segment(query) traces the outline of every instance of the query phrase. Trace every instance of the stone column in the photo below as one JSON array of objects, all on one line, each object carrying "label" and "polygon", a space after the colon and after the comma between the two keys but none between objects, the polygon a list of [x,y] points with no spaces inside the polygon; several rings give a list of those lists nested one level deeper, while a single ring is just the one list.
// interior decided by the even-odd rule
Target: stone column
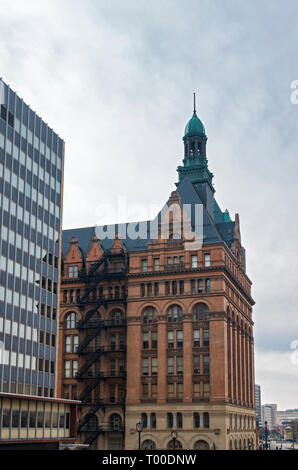
[{"label": "stone column", "polygon": [[157,392],[157,403],[165,403],[167,396],[167,326],[166,317],[158,321],[158,372],[157,385],[158,383]]},{"label": "stone column", "polygon": [[227,344],[227,325],[226,318],[221,314],[214,313],[210,318],[209,324],[210,328],[210,382],[211,394],[210,401],[227,401],[228,395],[228,367]]},{"label": "stone column", "polygon": [[127,318],[128,321],[127,326],[127,356],[126,360],[127,380],[127,386],[126,403],[139,403],[142,395],[142,386],[140,378],[142,374],[142,360],[141,356],[142,346],[142,325],[139,320],[137,322],[132,319]]},{"label": "stone column", "polygon": [[192,352],[193,344],[193,340],[192,317],[189,313],[184,319],[183,326],[183,375],[184,389],[184,393],[183,402],[192,402],[193,392],[193,382],[192,378],[193,364],[193,356]]}]

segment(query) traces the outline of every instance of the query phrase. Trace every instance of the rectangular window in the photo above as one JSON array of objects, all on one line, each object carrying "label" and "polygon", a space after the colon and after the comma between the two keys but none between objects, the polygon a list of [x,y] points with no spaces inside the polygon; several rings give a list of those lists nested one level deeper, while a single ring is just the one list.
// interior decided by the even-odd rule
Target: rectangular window
[{"label": "rectangular window", "polygon": [[142,270],[143,272],[147,272],[148,267],[147,260],[148,259],[143,259],[142,262]]},{"label": "rectangular window", "polygon": [[182,356],[178,356],[177,359],[177,374],[183,374],[183,358]]},{"label": "rectangular window", "polygon": [[182,280],[180,281],[179,282],[179,286],[180,294],[184,294],[184,281]]},{"label": "rectangular window", "polygon": [[73,352],[76,353],[78,349],[78,336],[74,336],[73,339]]},{"label": "rectangular window", "polygon": [[71,351],[71,336],[66,336],[65,339],[65,351],[66,353],[70,353]]},{"label": "rectangular window", "polygon": [[157,375],[158,368],[157,357],[153,357],[152,360],[152,375]]},{"label": "rectangular window", "polygon": [[208,383],[204,383],[204,396],[205,398],[209,398],[210,396],[210,384]]},{"label": "rectangular window", "polygon": [[160,259],[158,258],[154,258],[154,269],[155,271],[159,271],[160,269]]},{"label": "rectangular window", "polygon": [[194,294],[196,293],[196,285],[195,280],[191,280],[190,283],[191,281],[191,293]]},{"label": "rectangular window", "polygon": [[210,279],[206,279],[205,282],[205,290],[208,294],[210,291]]},{"label": "rectangular window", "polygon": [[168,374],[174,374],[174,357],[168,357]]},{"label": "rectangular window", "polygon": [[183,330],[179,330],[178,332],[177,330],[177,348],[183,348]]},{"label": "rectangular window", "polygon": [[197,268],[198,266],[197,259],[197,255],[192,255],[191,258],[191,264],[192,268]]},{"label": "rectangular window", "polygon": [[174,331],[168,331],[168,348],[174,348]]},{"label": "rectangular window", "polygon": [[204,356],[203,361],[203,370],[204,374],[209,374],[210,370],[210,361],[209,356]]},{"label": "rectangular window", "polygon": [[168,398],[174,398],[174,384],[168,384]]},{"label": "rectangular window", "polygon": [[148,384],[143,384],[142,387],[142,394],[143,398],[147,398],[148,396]]},{"label": "rectangular window", "polygon": [[157,386],[156,384],[152,384],[151,389],[151,396],[153,399],[157,398]]},{"label": "rectangular window", "polygon": [[204,263],[205,267],[209,267],[211,266],[210,255],[211,254],[204,254]]},{"label": "rectangular window", "polygon": [[148,358],[143,358],[142,365],[142,371],[143,375],[148,375],[149,370],[148,369]]},{"label": "rectangular window", "polygon": [[209,330],[203,330],[203,346],[209,346]]},{"label": "rectangular window", "polygon": [[70,378],[70,361],[65,361],[65,378]]},{"label": "rectangular window", "polygon": [[200,398],[200,383],[195,383],[194,386],[194,397],[196,398]]},{"label": "rectangular window", "polygon": [[143,333],[143,349],[148,349],[149,347],[149,337],[148,332],[144,332],[146,333]]},{"label": "rectangular window", "polygon": [[183,398],[183,383],[178,383],[177,386],[177,398]]},{"label": "rectangular window", "polygon": [[198,293],[202,293],[203,291],[203,281],[204,280],[200,279],[198,281]]},{"label": "rectangular window", "polygon": [[194,330],[194,347],[200,347],[200,330]]},{"label": "rectangular window", "polygon": [[194,356],[194,373],[196,374],[200,374],[200,356]]},{"label": "rectangular window", "polygon": [[151,335],[152,341],[152,349],[157,349],[158,340],[157,333],[158,332],[152,332],[152,337]]},{"label": "rectangular window", "polygon": [[78,366],[78,362],[79,361],[75,360],[73,362],[73,377],[76,377],[77,373]]}]

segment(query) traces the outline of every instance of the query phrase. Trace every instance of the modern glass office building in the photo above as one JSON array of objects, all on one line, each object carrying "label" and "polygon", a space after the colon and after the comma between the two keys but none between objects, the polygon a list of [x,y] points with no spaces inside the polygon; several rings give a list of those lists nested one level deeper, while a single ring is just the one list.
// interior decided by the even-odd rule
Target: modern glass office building
[{"label": "modern glass office building", "polygon": [[0,392],[54,397],[55,389],[55,371],[58,297],[63,171],[64,141],[13,91],[0,78],[0,320],[0,348],[3,352],[0,356]]}]

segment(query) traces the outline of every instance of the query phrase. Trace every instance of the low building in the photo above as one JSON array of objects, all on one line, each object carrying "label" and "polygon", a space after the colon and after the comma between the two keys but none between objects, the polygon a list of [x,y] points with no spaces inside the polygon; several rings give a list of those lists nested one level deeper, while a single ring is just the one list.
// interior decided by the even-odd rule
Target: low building
[{"label": "low building", "polygon": [[76,446],[77,432],[77,401],[15,394],[0,393],[0,450],[8,449],[37,450],[51,450],[63,448],[71,446]]}]

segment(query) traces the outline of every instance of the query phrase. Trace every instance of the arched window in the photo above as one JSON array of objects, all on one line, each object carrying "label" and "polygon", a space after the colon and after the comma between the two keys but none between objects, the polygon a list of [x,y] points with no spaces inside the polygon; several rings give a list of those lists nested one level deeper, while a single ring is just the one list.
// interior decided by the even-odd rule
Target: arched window
[{"label": "arched window", "polygon": [[154,450],[156,449],[156,445],[154,441],[150,440],[145,440],[142,444],[142,450]]},{"label": "arched window", "polygon": [[183,422],[182,413],[177,413],[177,426],[178,428],[182,428],[183,426]]},{"label": "arched window", "polygon": [[207,305],[202,303],[199,303],[194,306],[193,314],[194,312],[194,320],[209,320],[209,310]]},{"label": "arched window", "polygon": [[123,312],[121,311],[113,311],[111,315],[111,324],[114,325],[120,325],[123,320]]},{"label": "arched window", "polygon": [[193,416],[193,424],[194,428],[199,428],[200,426],[200,414],[198,413],[194,413]]},{"label": "arched window", "polygon": [[70,313],[69,313],[66,318],[66,328],[68,329],[77,328],[78,319],[78,315],[74,312]]},{"label": "arched window", "polygon": [[206,441],[202,440],[199,440],[195,442],[194,447],[195,450],[209,450],[209,445]]},{"label": "arched window", "polygon": [[233,450],[233,444],[232,439],[229,444],[229,450]]},{"label": "arched window", "polygon": [[154,307],[147,307],[143,312],[143,323],[153,323],[157,321],[157,312]]},{"label": "arched window", "polygon": [[183,312],[181,307],[177,305],[174,305],[170,307],[168,311],[168,322],[182,322],[183,320]]},{"label": "arched window", "polygon": [[209,428],[209,412],[208,414],[207,412],[203,414],[203,422],[204,428]]},{"label": "arched window", "polygon": [[142,413],[141,418],[141,422],[143,423],[143,427],[144,429],[147,428],[148,424],[147,414],[146,413]]},{"label": "arched window", "polygon": [[120,415],[116,413],[114,413],[110,415],[109,420],[109,425],[112,430],[121,430],[122,424],[122,419]]},{"label": "arched window", "polygon": [[167,413],[167,424],[168,428],[172,428],[173,426],[173,414],[171,413]]},{"label": "arched window", "polygon": [[180,441],[178,440],[173,440],[169,441],[169,442],[167,446],[167,449],[172,450],[172,449],[179,450],[177,449],[182,449],[182,445]]},{"label": "arched window", "polygon": [[93,416],[90,416],[85,426],[87,429],[92,430],[97,428],[98,426],[98,419],[96,415],[91,415]]}]

